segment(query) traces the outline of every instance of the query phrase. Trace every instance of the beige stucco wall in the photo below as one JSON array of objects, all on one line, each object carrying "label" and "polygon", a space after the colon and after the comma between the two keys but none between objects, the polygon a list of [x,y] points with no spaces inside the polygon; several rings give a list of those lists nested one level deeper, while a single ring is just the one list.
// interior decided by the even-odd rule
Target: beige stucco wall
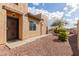
[{"label": "beige stucco wall", "polygon": [[47,22],[48,18],[47,16],[42,14],[41,17],[43,19],[42,24],[43,22],[42,27],[42,34],[46,34],[47,28],[45,27],[49,27],[48,26]]},{"label": "beige stucco wall", "polygon": [[[41,23],[42,22],[36,19],[34,20],[37,22],[37,26],[36,31],[30,31],[29,28],[29,20],[32,19],[27,16],[24,15],[28,13],[28,4],[24,4],[20,3],[19,5],[11,4],[0,4],[0,44],[3,44],[7,42],[7,37],[6,39],[7,34],[6,36],[7,32],[6,30],[8,29],[6,28],[7,20],[7,10],[11,11],[11,12],[16,14],[17,17],[18,15],[19,21],[19,38],[22,40],[33,37],[38,36],[45,34],[46,34],[46,23],[43,22],[45,21],[46,22],[47,19],[43,21],[42,20],[43,25],[41,27]],[[13,14],[9,13],[8,14],[9,15],[11,16]],[[3,9],[2,6],[3,6],[7,7]],[[40,34],[41,32],[39,31],[42,31],[42,34]],[[42,28],[42,29],[39,28],[43,27]],[[44,18],[43,17],[43,19],[44,19]]]},{"label": "beige stucco wall", "polygon": [[27,35],[28,31],[28,17],[24,17],[23,15],[23,28],[22,26],[23,30],[22,29],[23,33],[22,31],[23,36],[22,34],[22,39],[27,39],[28,35],[27,37],[28,33]]},{"label": "beige stucco wall", "polygon": [[[13,4],[0,4],[0,44],[2,44],[6,43],[7,39],[6,35],[7,37],[6,33],[7,35],[6,31],[7,33],[6,29],[7,31],[6,25],[7,27],[6,23],[7,25],[6,21],[7,23],[7,13],[7,9],[3,9],[3,6],[8,7],[8,10],[14,13],[22,14],[21,15],[20,17],[19,15],[19,23],[20,21],[19,27],[20,31],[19,29],[19,35],[20,33],[19,38],[22,39],[26,36],[23,35],[25,34],[23,28],[23,21],[22,23],[23,19],[23,15],[27,13],[28,11],[27,5],[28,6],[27,4],[21,4],[17,5]],[[12,13],[8,13],[9,14],[10,14]],[[13,15],[9,15],[11,16]]]},{"label": "beige stucco wall", "polygon": [[[41,18],[46,20],[41,21],[43,20],[38,21],[40,20],[37,19],[34,19],[27,16],[23,16],[23,26],[22,29],[23,27],[22,31],[23,30],[22,34],[23,32],[22,38],[23,40],[29,38],[42,35],[46,34],[46,30],[47,22],[47,16],[43,15]],[[29,28],[29,21],[32,20],[33,20],[37,22],[37,26],[36,24],[37,28],[36,26],[36,31],[30,31]],[[42,21],[42,25],[41,24]],[[38,16],[39,16],[39,15],[38,14]],[[42,30],[41,28],[42,27]]]},{"label": "beige stucco wall", "polygon": [[[28,18],[28,31],[27,29],[28,35],[27,36],[28,38],[31,37],[39,36],[40,34],[40,21],[30,18]],[[36,23],[36,30],[34,31],[30,31],[29,28],[29,21],[32,20],[36,21],[37,25]]]},{"label": "beige stucco wall", "polygon": [[18,5],[14,4],[15,3],[9,4],[11,3],[6,3],[4,4],[5,3],[1,4],[0,5],[5,6],[11,10],[17,12],[23,12],[21,13],[26,14],[28,10],[28,4],[19,3]]},{"label": "beige stucco wall", "polygon": [[0,44],[2,44],[6,43],[6,11],[2,9],[2,6],[0,4]]}]

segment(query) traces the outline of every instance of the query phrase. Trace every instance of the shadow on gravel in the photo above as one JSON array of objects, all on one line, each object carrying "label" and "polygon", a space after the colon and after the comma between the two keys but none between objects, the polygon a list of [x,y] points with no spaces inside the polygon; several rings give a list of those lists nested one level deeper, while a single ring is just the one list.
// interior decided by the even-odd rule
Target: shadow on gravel
[{"label": "shadow on gravel", "polygon": [[57,39],[52,40],[55,42],[61,42],[61,43],[63,42]]},{"label": "shadow on gravel", "polygon": [[73,55],[71,56],[78,56],[79,55],[79,51],[77,49],[77,35],[75,34],[70,36],[69,37],[69,43],[73,52]]}]

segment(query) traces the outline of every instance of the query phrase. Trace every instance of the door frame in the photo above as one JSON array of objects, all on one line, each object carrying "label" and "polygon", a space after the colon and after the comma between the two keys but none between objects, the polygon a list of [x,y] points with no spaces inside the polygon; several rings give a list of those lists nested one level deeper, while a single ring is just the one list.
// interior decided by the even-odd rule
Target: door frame
[{"label": "door frame", "polygon": [[8,17],[13,18],[13,19],[18,21],[17,24],[18,22],[17,28],[18,26],[17,31],[17,35],[19,40],[19,18],[12,16],[7,16],[7,21],[6,26],[7,24],[6,29],[7,27],[6,33],[7,31],[6,35],[7,37],[7,41],[9,41],[8,38],[8,27],[7,29],[8,25]]}]

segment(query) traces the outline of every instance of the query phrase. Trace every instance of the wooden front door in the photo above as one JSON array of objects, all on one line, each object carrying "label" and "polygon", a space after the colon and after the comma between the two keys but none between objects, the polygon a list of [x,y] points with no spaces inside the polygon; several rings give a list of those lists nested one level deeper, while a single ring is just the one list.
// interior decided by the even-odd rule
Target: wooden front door
[{"label": "wooden front door", "polygon": [[19,30],[19,23],[18,25],[19,21],[18,23],[19,20],[18,19],[13,17],[7,16],[7,41],[18,39],[20,38],[18,38]]}]

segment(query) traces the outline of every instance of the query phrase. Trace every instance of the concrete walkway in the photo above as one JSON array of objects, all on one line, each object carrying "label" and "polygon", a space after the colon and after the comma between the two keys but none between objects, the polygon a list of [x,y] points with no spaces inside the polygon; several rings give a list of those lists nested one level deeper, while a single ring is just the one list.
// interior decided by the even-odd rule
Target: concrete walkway
[{"label": "concrete walkway", "polygon": [[20,40],[13,42],[6,43],[7,47],[12,48],[10,49],[17,47],[18,47],[25,44],[32,42],[41,38],[51,35],[52,34],[46,34],[44,35],[43,35],[31,38],[22,40]]}]

